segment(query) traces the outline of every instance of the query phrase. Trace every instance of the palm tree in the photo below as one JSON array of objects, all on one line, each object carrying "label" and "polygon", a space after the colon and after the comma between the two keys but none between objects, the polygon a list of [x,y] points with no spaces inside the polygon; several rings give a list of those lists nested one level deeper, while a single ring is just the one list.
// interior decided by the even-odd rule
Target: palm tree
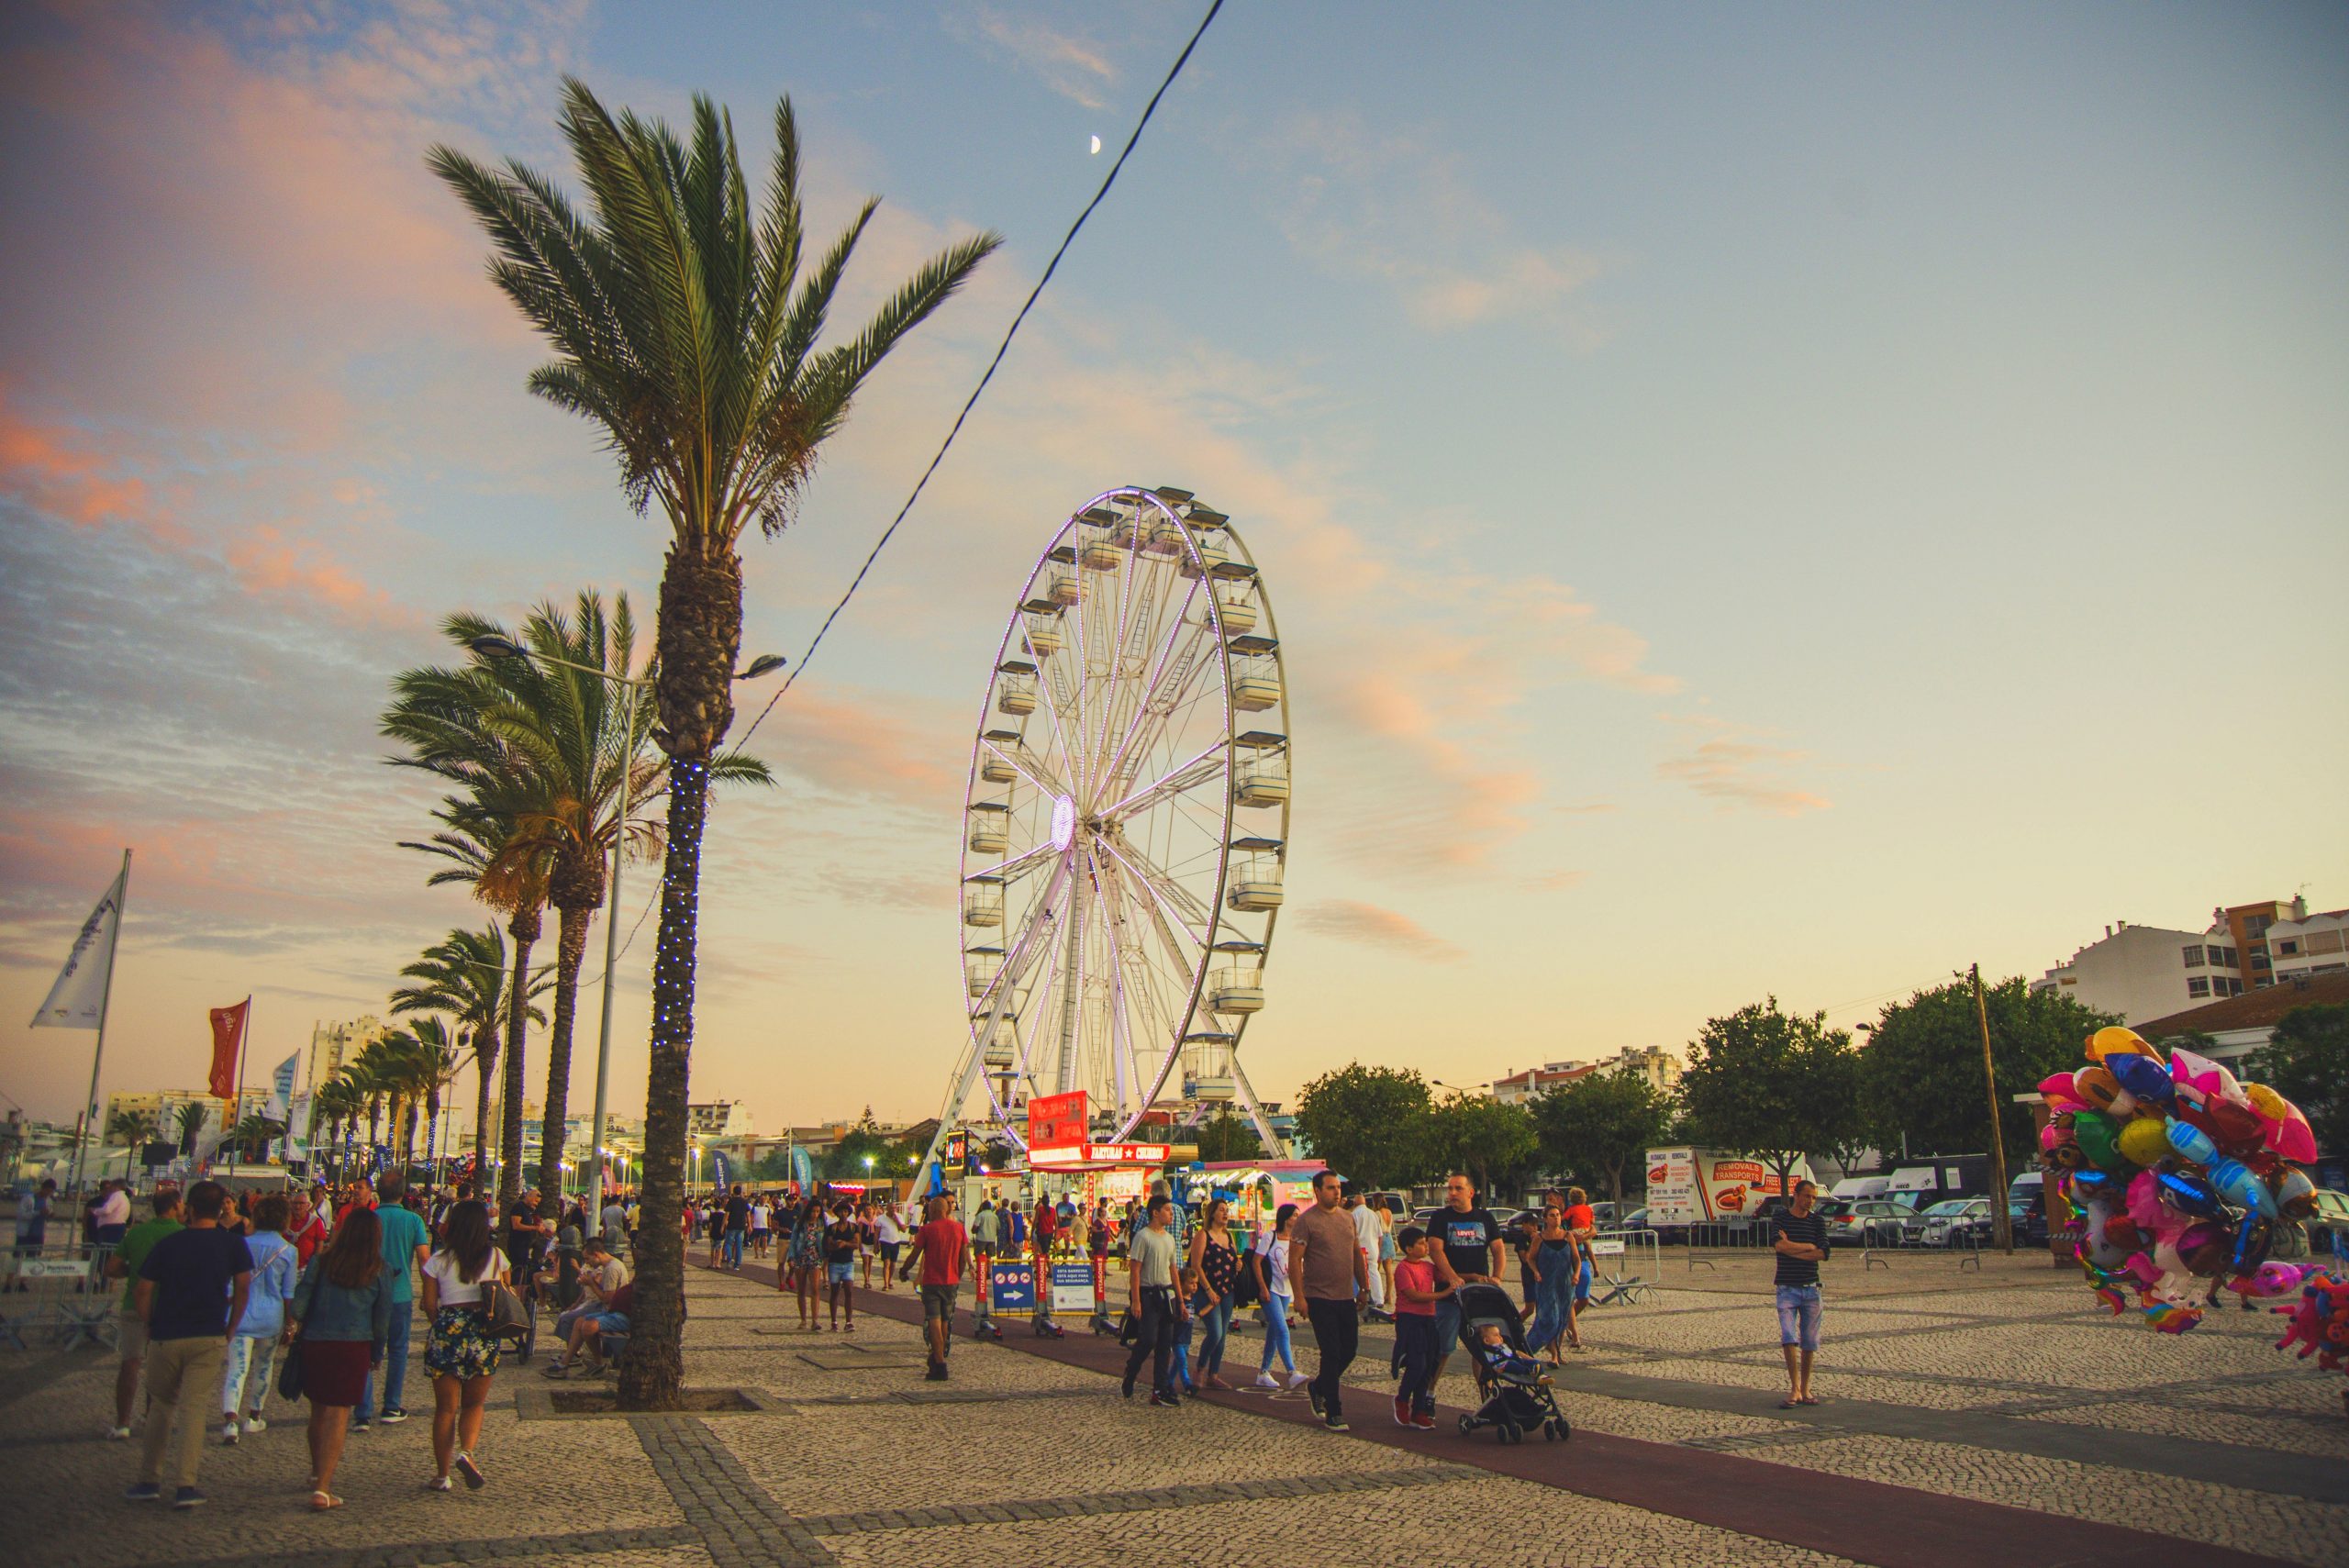
[{"label": "palm tree", "polygon": [[266,1145],[278,1135],[280,1124],[266,1119],[257,1112],[249,1112],[229,1129],[224,1140],[233,1144],[243,1157],[257,1162],[266,1160]]},{"label": "palm tree", "polygon": [[124,1175],[127,1179],[137,1158],[137,1147],[153,1139],[156,1127],[156,1113],[127,1109],[117,1109],[108,1114],[106,1137],[109,1143],[121,1143],[128,1148]]},{"label": "palm tree", "polygon": [[426,1133],[425,1159],[428,1169],[437,1169],[437,1134],[444,1088],[452,1083],[464,1057],[458,1035],[451,1030],[446,1019],[436,1015],[418,1018],[409,1028],[418,1048]]},{"label": "palm tree", "polygon": [[182,1154],[193,1155],[197,1137],[209,1113],[209,1107],[201,1102],[191,1102],[182,1106],[176,1118]]},{"label": "palm tree", "polygon": [[[491,1075],[496,1069],[500,1045],[499,1027],[507,983],[505,935],[495,923],[477,930],[456,929],[400,972],[417,984],[394,991],[390,1007],[393,1015],[443,1014],[453,1019],[460,1044],[471,1052],[478,1073],[475,1129],[477,1165],[485,1152],[490,1121]],[[537,1008],[528,1008],[528,1018],[543,1021]]]},{"label": "palm tree", "polygon": [[366,1099],[365,1093],[347,1071],[335,1074],[313,1093],[313,1119],[324,1121],[329,1130],[326,1147],[334,1151],[335,1178],[339,1184],[343,1174],[348,1131]]},{"label": "palm tree", "polygon": [[519,832],[521,821],[540,812],[543,804],[529,800],[529,778],[517,772],[506,771],[481,778],[472,797],[449,796],[434,815],[446,826],[425,841],[403,841],[403,845],[456,862],[429,877],[426,884],[471,883],[478,898],[507,916],[507,930],[515,944],[511,977],[507,984],[500,1144],[499,1209],[508,1208],[520,1193],[525,1036],[530,1014],[529,957],[541,931],[550,866],[546,845]]},{"label": "palm tree", "polygon": [[931,258],[851,340],[817,348],[838,283],[877,203],[870,202],[803,279],[798,137],[788,99],[776,106],[774,154],[763,207],[753,209],[729,119],[706,95],[695,97],[690,150],[665,123],[607,111],[581,82],[566,78],[561,123],[594,209],[591,222],[549,180],[517,161],[495,171],[444,146],[431,150],[429,163],[475,214],[495,248],[490,276],[553,346],[555,359],[531,374],[532,392],[599,425],[619,461],[624,493],[640,512],[658,501],[672,535],[659,595],[657,744],[670,757],[665,856],[653,983],[639,1293],[620,1386],[624,1407],[673,1408],[682,1379],[682,1208],[700,856],[712,760],[730,725],[743,611],[740,539],[754,519],[770,537],[788,525],[824,441],[843,426],[856,391],[896,344],[958,289],[1000,240],[985,233]]},{"label": "palm tree", "polygon": [[[599,593],[580,592],[573,611],[542,603],[526,618],[519,639],[493,621],[463,612],[449,617],[443,628],[460,648],[522,646],[537,658],[479,655],[466,668],[411,670],[398,675],[383,731],[408,747],[407,761],[469,786],[516,799],[515,845],[536,844],[547,857],[547,900],[558,911],[558,943],[540,1179],[543,1191],[559,1191],[578,984],[591,920],[604,900],[610,847],[622,832],[635,848],[658,843],[660,826],[635,814],[661,791],[664,770],[651,755],[650,724],[635,722],[627,695],[636,635],[627,596],[619,594],[608,617]],[[730,753],[713,761],[712,775],[721,782],[773,782],[764,764]],[[517,771],[530,775],[527,790],[507,776]]]}]

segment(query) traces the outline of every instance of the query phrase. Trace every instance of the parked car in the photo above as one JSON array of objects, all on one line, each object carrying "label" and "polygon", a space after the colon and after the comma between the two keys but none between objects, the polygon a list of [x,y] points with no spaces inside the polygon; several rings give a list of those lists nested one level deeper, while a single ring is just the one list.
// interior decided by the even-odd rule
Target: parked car
[{"label": "parked car", "polygon": [[[1995,1244],[1992,1219],[1987,1199],[1976,1200],[1982,1212],[1963,1214],[1950,1225],[1946,1245],[1987,1248]],[[2016,1203],[2009,1205],[2013,1240],[2016,1246],[2043,1248],[2049,1240],[2044,1213],[2039,1205]]]},{"label": "parked car", "polygon": [[1643,1206],[1630,1211],[1613,1229],[1626,1231],[1648,1229],[1648,1208]]},{"label": "parked car", "polygon": [[1940,1201],[1906,1221],[1905,1241],[1928,1247],[1954,1246],[1953,1229],[1960,1220],[1977,1218],[1987,1223],[1990,1211],[1988,1198],[1963,1198]]},{"label": "parked car", "polygon": [[1843,1200],[1823,1200],[1819,1210],[1827,1216],[1831,1246],[1897,1246],[1902,1241],[1911,1212],[1905,1206],[1881,1197]]},{"label": "parked car", "polygon": [[2349,1256],[2349,1193],[2330,1189],[2320,1189],[2315,1193],[2316,1213],[2302,1224],[2310,1257],[2321,1257],[2327,1253]]}]

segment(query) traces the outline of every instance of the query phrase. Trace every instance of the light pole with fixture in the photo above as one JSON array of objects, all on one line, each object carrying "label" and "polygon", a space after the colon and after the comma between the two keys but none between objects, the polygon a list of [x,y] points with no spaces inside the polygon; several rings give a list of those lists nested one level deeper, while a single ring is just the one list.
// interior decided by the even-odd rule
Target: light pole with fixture
[{"label": "light pole with fixture", "polygon": [[[469,647],[485,658],[533,661],[591,674],[628,689],[626,730],[607,906],[607,951],[602,995],[597,1068],[591,1143],[596,1150],[589,1184],[600,1209],[606,1165],[603,1145],[607,1123],[608,1066],[614,1007],[621,887],[627,818],[631,801],[640,693],[655,685],[651,678],[620,674],[529,650],[505,637],[492,634],[472,639]],[[787,662],[780,655],[762,654],[752,659],[735,677],[738,682],[756,679],[784,667]],[[698,1149],[695,1149],[697,1182]]]}]

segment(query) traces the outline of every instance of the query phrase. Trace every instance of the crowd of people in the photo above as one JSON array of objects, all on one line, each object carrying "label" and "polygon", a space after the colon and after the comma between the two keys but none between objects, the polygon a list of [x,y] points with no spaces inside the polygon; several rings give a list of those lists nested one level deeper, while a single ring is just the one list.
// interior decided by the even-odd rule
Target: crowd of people
[{"label": "crowd of people", "polygon": [[412,1194],[401,1175],[390,1172],[332,1195],[325,1184],[239,1198],[217,1181],[159,1188],[147,1201],[148,1215],[112,1236],[106,1274],[125,1284],[117,1312],[118,1367],[112,1440],[139,1439],[138,1475],[126,1496],[190,1509],[206,1502],[196,1478],[217,1398],[220,1442],[234,1446],[268,1430],[271,1398],[307,1400],[307,1503],[317,1512],[343,1507],[333,1483],[350,1436],[404,1423],[414,1320],[423,1315],[423,1362],[434,1399],[428,1491],[483,1488],[488,1480],[477,1455],[486,1399],[515,1331],[497,1313],[503,1290],[521,1312],[546,1302],[565,1348],[550,1370],[561,1376],[626,1330],[630,1287],[625,1262],[635,1211],[618,1196],[593,1220],[577,1202],[555,1215],[532,1189],[507,1210],[502,1244],[489,1207],[464,1183],[445,1191]]}]

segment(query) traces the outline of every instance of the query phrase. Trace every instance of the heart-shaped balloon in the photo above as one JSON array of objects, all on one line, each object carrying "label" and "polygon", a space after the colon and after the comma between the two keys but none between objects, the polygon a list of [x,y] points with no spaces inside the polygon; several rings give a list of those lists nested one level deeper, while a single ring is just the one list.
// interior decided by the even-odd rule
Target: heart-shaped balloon
[{"label": "heart-shaped balloon", "polygon": [[2250,1106],[2218,1097],[2206,1104],[2207,1126],[2223,1151],[2241,1157],[2259,1148],[2268,1126]]}]

